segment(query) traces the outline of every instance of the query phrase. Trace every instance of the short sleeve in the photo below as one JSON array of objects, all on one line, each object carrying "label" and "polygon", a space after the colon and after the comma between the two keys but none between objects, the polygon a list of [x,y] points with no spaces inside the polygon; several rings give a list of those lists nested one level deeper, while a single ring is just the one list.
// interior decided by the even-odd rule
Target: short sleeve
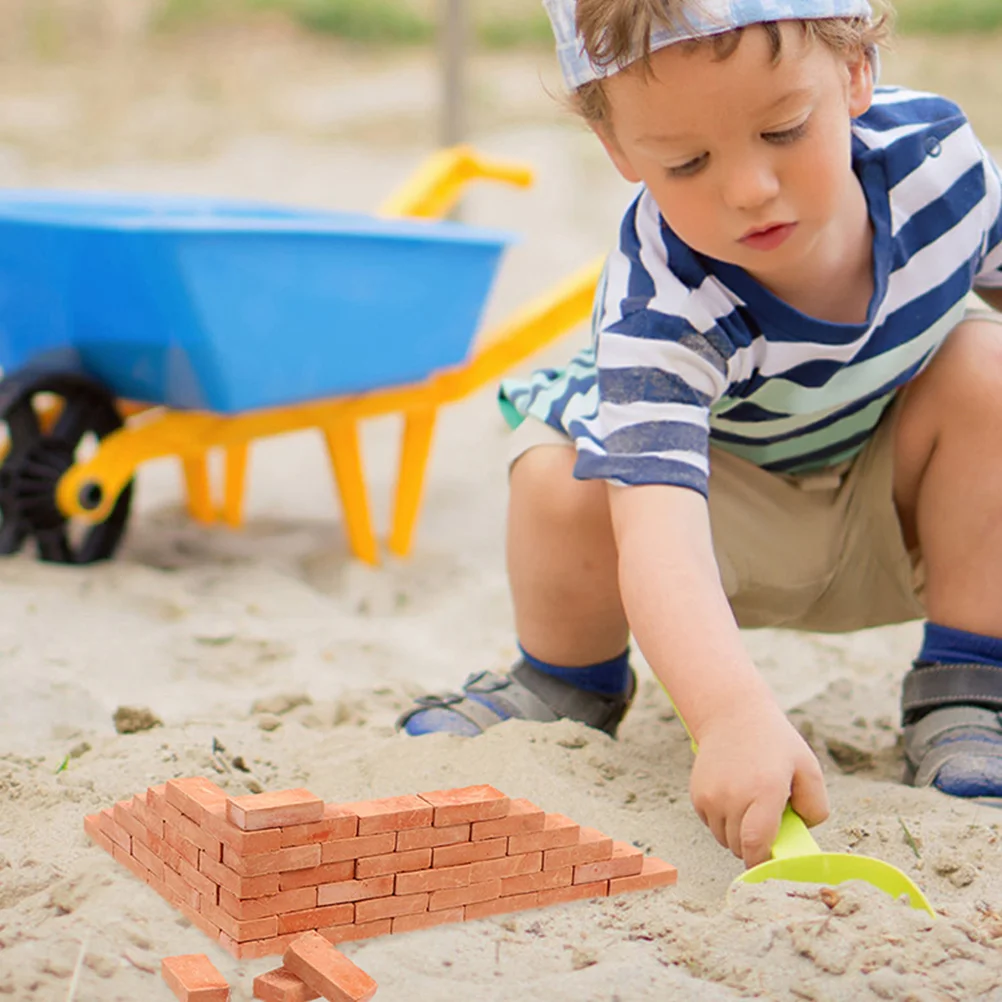
[{"label": "short sleeve", "polygon": [[985,174],[985,230],[981,257],[978,263],[973,285],[977,288],[990,289],[1002,288],[1002,182],[998,166],[988,152],[982,149],[982,161]]}]

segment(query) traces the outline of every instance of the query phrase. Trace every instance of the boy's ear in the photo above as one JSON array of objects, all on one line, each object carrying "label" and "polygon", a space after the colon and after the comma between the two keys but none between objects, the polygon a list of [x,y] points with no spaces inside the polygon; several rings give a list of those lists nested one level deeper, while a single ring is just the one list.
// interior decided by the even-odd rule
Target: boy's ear
[{"label": "boy's ear", "polygon": [[591,126],[593,131],[599,139],[616,168],[626,181],[630,183],[639,183],[642,179],[634,169],[619,143],[610,126],[604,123],[596,123]]},{"label": "boy's ear", "polygon": [[861,53],[848,67],[850,76],[849,83],[849,108],[851,117],[855,118],[865,113],[871,107],[875,84],[873,66],[871,60],[865,53]]}]

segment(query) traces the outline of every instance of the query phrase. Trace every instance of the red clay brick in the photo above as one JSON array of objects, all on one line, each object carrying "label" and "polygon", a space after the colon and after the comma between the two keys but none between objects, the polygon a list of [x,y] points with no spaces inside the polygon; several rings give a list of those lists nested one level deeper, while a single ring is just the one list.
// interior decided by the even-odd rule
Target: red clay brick
[{"label": "red clay brick", "polygon": [[131,802],[131,809],[133,814],[147,830],[150,833],[158,838],[163,839],[163,820],[149,808],[145,794],[135,794]]},{"label": "red clay brick", "polygon": [[472,864],[471,882],[477,882],[490,879],[518,876],[539,872],[542,868],[543,852],[536,852],[515,856],[506,856],[495,859]]},{"label": "red clay brick", "polygon": [[176,827],[168,824],[165,829],[165,843],[179,854],[185,860],[190,864],[197,867],[199,862],[199,847],[180,834]]},{"label": "red clay brick", "polygon": [[281,847],[316,843],[355,837],[358,833],[358,816],[343,805],[326,803],[321,821],[308,824],[301,824],[282,827]]},{"label": "red clay brick", "polygon": [[243,942],[238,942],[225,933],[220,933],[219,938],[220,945],[236,958],[243,960],[282,955],[284,951],[300,934],[293,934]]},{"label": "red clay brick", "polygon": [[353,811],[358,815],[358,835],[360,836],[428,827],[432,825],[433,809],[423,800],[414,794],[343,804],[343,808]]},{"label": "red clay brick", "polygon": [[319,993],[313,990],[284,966],[255,977],[253,984],[253,993],[255,998],[267,1002],[310,1002],[320,997]]},{"label": "red clay brick", "polygon": [[203,900],[199,907],[199,912],[228,936],[238,942],[272,938],[278,935],[278,916],[270,916],[256,919],[240,920],[236,919],[219,906]]},{"label": "red clay brick", "polygon": [[278,928],[280,934],[302,932],[346,924],[353,924],[355,915],[355,906],[351,904],[338,904],[278,915]]},{"label": "red clay brick", "polygon": [[164,809],[166,805],[166,785],[163,784],[155,786],[149,787],[146,792],[146,800],[148,808],[152,811],[155,816],[162,819],[164,815]]},{"label": "red clay brick", "polygon": [[392,920],[387,918],[360,924],[330,927],[318,930],[319,934],[333,944],[370,938],[389,934],[392,930]]},{"label": "red clay brick", "polygon": [[131,854],[131,836],[114,819],[113,808],[104,808],[97,817],[100,829],[111,841],[127,852]]},{"label": "red clay brick", "polygon": [[280,873],[279,878],[280,886],[283,891],[310,886],[314,887],[335,882],[353,880],[355,873],[355,859],[335,863],[323,864],[317,867]]},{"label": "red clay brick", "polygon": [[465,910],[462,906],[450,909],[443,909],[435,912],[419,913],[395,917],[392,921],[392,933],[415,931],[453,922],[462,922],[465,917]]},{"label": "red clay brick", "polygon": [[544,852],[543,871],[561,869],[566,866],[574,866],[611,860],[613,851],[613,840],[595,829],[583,827],[576,845]]},{"label": "red clay brick", "polygon": [[195,911],[199,911],[200,896],[197,890],[188,883],[178,874],[168,867],[164,867],[163,880],[166,886],[182,901]]},{"label": "red clay brick", "polygon": [[195,909],[183,902],[176,902],[175,907],[197,928],[214,941],[219,942],[221,933],[220,928]]},{"label": "red clay brick", "polygon": [[506,878],[502,879],[502,896],[546,891],[556,888],[571,886],[573,879],[573,869],[570,865],[559,870],[540,872]]},{"label": "red clay brick", "polygon": [[153,851],[163,860],[164,864],[172,869],[177,873],[183,860],[179,852],[163,840],[154,840]]},{"label": "red clay brick", "polygon": [[477,785],[463,788],[427,792],[420,794],[421,799],[426,801],[434,807],[434,827],[442,827],[468,822],[480,822],[505,817],[508,813],[510,805],[510,798],[489,785]]},{"label": "red clay brick", "polygon": [[218,904],[219,885],[195,867],[182,860],[179,872],[181,878],[198,891],[201,897],[201,902],[208,901],[214,904]]},{"label": "red clay brick", "polygon": [[141,880],[145,883],[149,872],[135,857],[128,853],[118,845],[113,845],[113,858],[132,872],[134,876]]},{"label": "red clay brick", "polygon": [[175,828],[178,835],[195,845],[216,860],[221,860],[222,854],[222,844],[220,840],[214,837],[197,823],[185,815],[178,812],[178,817]]},{"label": "red clay brick", "polygon": [[322,821],[324,814],[324,802],[306,789],[282,790],[229,798],[226,805],[227,820],[246,832]]},{"label": "red clay brick", "polygon": [[625,892],[642,891],[664,886],[674,885],[677,881],[677,869],[673,866],[662,860],[652,857],[645,857],[643,861],[643,867],[639,875],[612,879],[609,883],[609,895]]},{"label": "red clay brick", "polygon": [[112,817],[118,825],[129,834],[133,840],[146,838],[148,831],[133,813],[131,801],[119,801],[112,808]]},{"label": "red clay brick", "polygon": [[282,828],[271,828],[248,832],[243,831],[226,819],[226,808],[223,804],[214,806],[211,810],[207,810],[202,823],[207,833],[229,847],[240,855],[250,855],[276,851],[283,847]]},{"label": "red clay brick", "polygon": [[497,878],[456,889],[445,889],[432,892],[428,904],[428,911],[436,911],[494,899],[501,896],[501,878]]},{"label": "red clay brick", "polygon": [[296,940],[287,948],[283,959],[285,967],[302,980],[332,1002],[366,1002],[376,994],[377,984],[372,978],[337,950],[331,943],[318,933],[308,933]]},{"label": "red clay brick", "polygon": [[537,851],[543,851],[575,845],[579,839],[580,826],[562,814],[546,814],[544,821],[544,829],[540,832],[511,836],[508,840],[508,854],[515,855]]},{"label": "red clay brick", "polygon": [[358,902],[355,906],[355,920],[357,924],[363,924],[381,919],[419,912],[426,911],[429,899],[429,893],[419,893],[405,896],[393,896],[369,899]]},{"label": "red clay brick", "polygon": [[471,839],[477,842],[482,839],[540,832],[544,829],[546,815],[544,811],[526,799],[515,799],[510,802],[508,814],[504,817],[493,820],[475,822],[472,826]]},{"label": "red clay brick", "polygon": [[471,883],[472,865],[448,867],[417,872],[397,874],[393,893],[401,895],[465,887]]},{"label": "red clay brick", "polygon": [[508,847],[508,840],[503,838],[452,845],[433,849],[433,859],[432,866],[436,868],[448,866],[462,865],[501,857],[506,854]]},{"label": "red clay brick", "polygon": [[163,978],[180,1002],[227,1002],[230,998],[230,989],[225,979],[204,953],[163,958],[161,965],[161,970]]},{"label": "red clay brick", "polygon": [[209,811],[220,806],[224,808],[229,795],[217,785],[205,777],[191,777],[168,780],[165,786],[165,801],[201,826],[204,822],[204,818]]},{"label": "red clay brick", "polygon": [[426,848],[369,857],[359,859],[356,865],[356,879],[362,879],[389,874],[403,873],[427,869],[431,867],[433,849]]},{"label": "red clay brick", "polygon": [[497,899],[468,905],[465,910],[465,920],[472,920],[485,918],[496,915],[525,910],[533,909],[539,907],[539,892],[531,892],[522,894],[503,896]]},{"label": "red clay brick", "polygon": [[246,856],[241,856],[224,843],[222,862],[242,876],[252,876],[315,867],[321,863],[321,845],[294,846],[272,852]]},{"label": "red clay brick", "polygon": [[629,876],[634,876],[640,873],[643,867],[644,855],[641,850],[627,843],[617,841],[613,843],[613,854],[610,860],[594,863],[577,865],[574,869],[574,883],[578,884]]},{"label": "red clay brick", "polygon": [[388,896],[393,894],[394,884],[394,875],[386,875],[362,880],[351,880],[322,885],[318,887],[318,905],[338,904]]},{"label": "red clay brick", "polygon": [[133,854],[136,859],[145,869],[153,874],[158,880],[163,881],[164,862],[148,847],[138,840],[133,840]]},{"label": "red clay brick", "polygon": [[99,815],[95,814],[84,817],[84,829],[86,834],[101,848],[111,855],[113,855],[113,848],[115,844],[105,832],[101,829],[101,821]]},{"label": "red clay brick", "polygon": [[467,824],[438,828],[432,827],[400,831],[396,841],[396,851],[406,851],[422,848],[433,848],[470,841],[471,825]]},{"label": "red clay brick", "polygon": [[374,855],[381,855],[395,850],[397,835],[391,831],[372,835],[326,842],[321,845],[321,862],[325,864],[347,860],[353,860]]},{"label": "red clay brick", "polygon": [[281,890],[279,874],[275,873],[249,877],[241,876],[227,866],[217,862],[202,854],[199,861],[199,869],[222,888],[239,898],[257,898],[277,894]]},{"label": "red clay brick", "polygon": [[587,884],[581,884],[539,892],[539,902],[542,907],[590,898],[603,897],[608,894],[608,881],[599,881]]},{"label": "red clay brick", "polygon": [[219,906],[233,917],[239,920],[262,918],[287,912],[298,911],[316,907],[317,901],[317,887],[304,887],[271,895],[249,899],[240,897],[223,888],[219,889]]}]

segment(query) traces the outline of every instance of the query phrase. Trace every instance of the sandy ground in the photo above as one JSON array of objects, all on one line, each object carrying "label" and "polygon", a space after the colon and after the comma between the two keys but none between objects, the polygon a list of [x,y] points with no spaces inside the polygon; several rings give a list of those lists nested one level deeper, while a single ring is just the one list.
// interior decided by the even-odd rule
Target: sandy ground
[{"label": "sandy ground", "polygon": [[[941,914],[936,922],[862,885],[848,885],[832,910],[814,888],[778,883],[728,892],[740,868],[699,823],[687,799],[690,754],[681,728],[643,665],[641,694],[617,742],[577,725],[510,722],[478,739],[400,737],[391,724],[410,694],[456,684],[469,671],[506,666],[512,656],[511,612],[503,572],[504,429],[487,390],[442,414],[414,556],[373,571],[349,560],[320,442],[308,434],[264,443],[255,449],[247,529],[239,534],[196,527],[183,516],[177,472],[170,461],[143,467],[130,535],[116,562],[84,570],[42,566],[27,554],[3,563],[0,596],[0,997],[43,1002],[157,1002],[171,998],[157,972],[162,956],[205,951],[231,979],[236,1000],[250,999],[251,979],[275,961],[236,962],[84,839],[82,816],[172,777],[206,774],[233,792],[306,786],[327,800],[344,801],[486,782],[643,847],[679,867],[678,888],[352,944],[345,950],[380,983],[380,999],[395,1000],[617,999],[936,1000],[1002,999],[1002,813],[901,786],[896,706],[898,681],[918,645],[916,625],[835,638],[758,631],[746,637],[758,664],[825,764],[832,797],[832,819],[815,832],[823,848],[886,859],[916,879]],[[428,151],[436,82],[431,62],[416,53],[389,67],[279,35],[227,47],[210,38],[185,50],[93,65],[0,66],[0,184],[231,194],[346,208],[371,209]],[[604,249],[629,193],[612,175],[591,140],[560,120],[542,90],[555,84],[543,56],[478,62],[474,76],[479,147],[536,164],[540,182],[530,193],[481,188],[468,199],[467,219],[520,231],[488,311],[494,320]],[[377,519],[385,526],[399,428],[388,419],[366,426],[365,448]],[[111,717],[121,705],[150,707],[163,725],[140,734],[117,735]]]}]

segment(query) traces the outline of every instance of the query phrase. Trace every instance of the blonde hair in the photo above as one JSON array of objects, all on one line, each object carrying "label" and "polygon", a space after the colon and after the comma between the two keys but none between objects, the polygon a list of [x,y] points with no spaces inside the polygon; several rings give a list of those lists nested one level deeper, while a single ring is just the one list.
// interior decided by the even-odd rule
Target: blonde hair
[{"label": "blonde hair", "polygon": [[[653,29],[660,23],[683,28],[686,24],[686,11],[692,8],[692,0],[577,0],[576,21],[587,54],[596,66],[621,68],[639,62],[644,72],[649,70],[651,53],[650,40]],[[818,41],[840,55],[855,56],[875,51],[876,47],[886,45],[891,32],[891,15],[886,11],[873,20],[855,17],[798,20],[807,39]],[[570,97],[570,108],[592,125],[609,124],[609,107],[602,80],[595,80],[578,87]],[[744,29],[738,28],[700,39],[675,43],[685,51],[694,51],[697,47],[710,46],[716,60],[726,60],[739,45]],[[773,63],[778,62],[782,54],[782,38],[778,22],[762,22],[770,43]]]}]

